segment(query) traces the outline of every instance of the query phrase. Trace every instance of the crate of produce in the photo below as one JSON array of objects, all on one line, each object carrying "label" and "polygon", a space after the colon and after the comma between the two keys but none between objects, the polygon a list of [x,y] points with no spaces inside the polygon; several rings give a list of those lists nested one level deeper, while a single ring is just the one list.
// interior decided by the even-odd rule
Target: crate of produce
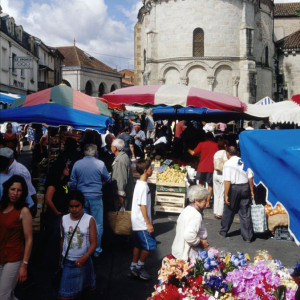
[{"label": "crate of produce", "polygon": [[294,240],[290,233],[289,234],[288,227],[286,226],[277,226],[275,229],[274,234],[274,238],[277,240],[283,240],[292,241]]},{"label": "crate of produce", "polygon": [[154,213],[159,212],[167,212],[176,213],[180,213],[182,212],[184,208],[182,207],[176,207],[160,205],[155,205],[154,208]]},{"label": "crate of produce", "polygon": [[159,203],[162,205],[176,206],[183,207],[185,206],[185,194],[161,194],[157,193],[156,196],[156,201],[157,205]]},{"label": "crate of produce", "polygon": [[162,185],[158,184],[160,185],[157,184],[156,187],[156,191],[159,192],[164,192],[181,193],[185,193],[186,191],[186,187],[184,186],[166,186]]}]

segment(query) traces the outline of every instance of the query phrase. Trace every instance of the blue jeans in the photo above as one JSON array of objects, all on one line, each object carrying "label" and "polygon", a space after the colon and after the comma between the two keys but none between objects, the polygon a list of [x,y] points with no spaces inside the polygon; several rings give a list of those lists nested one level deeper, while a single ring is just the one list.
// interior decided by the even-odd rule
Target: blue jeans
[{"label": "blue jeans", "polygon": [[102,197],[96,196],[89,196],[85,195],[85,201],[84,212],[89,214],[93,216],[95,220],[97,229],[97,247],[94,254],[97,258],[102,251],[101,244],[101,240],[103,233],[103,206]]}]

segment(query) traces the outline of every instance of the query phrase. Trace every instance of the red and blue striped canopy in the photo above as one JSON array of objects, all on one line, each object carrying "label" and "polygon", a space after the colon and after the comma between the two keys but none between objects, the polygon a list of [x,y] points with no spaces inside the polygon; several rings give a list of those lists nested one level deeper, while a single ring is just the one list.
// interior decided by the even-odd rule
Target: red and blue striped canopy
[{"label": "red and blue striped canopy", "polygon": [[72,108],[77,110],[95,114],[100,115],[111,117],[112,115],[106,103],[99,101],[94,98],[79,91],[73,89],[66,85],[62,84],[57,86],[40,91],[15,100],[12,104],[12,108],[20,107],[24,107],[37,105],[49,103],[53,103]]}]

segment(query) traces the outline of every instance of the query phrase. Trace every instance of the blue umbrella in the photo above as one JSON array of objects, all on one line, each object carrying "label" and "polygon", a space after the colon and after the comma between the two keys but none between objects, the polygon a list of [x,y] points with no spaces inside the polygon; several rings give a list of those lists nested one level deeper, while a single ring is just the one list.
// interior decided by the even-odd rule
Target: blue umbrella
[{"label": "blue umbrella", "polygon": [[8,104],[8,105],[12,104],[14,100],[23,96],[23,95],[12,94],[8,94],[0,92],[0,103]]},{"label": "blue umbrella", "polygon": [[183,119],[187,120],[190,119],[198,120],[196,119],[207,120],[215,120],[219,121],[224,120],[228,121],[237,119],[241,119],[242,114],[234,112],[223,111],[219,110],[213,110],[205,108],[195,108],[191,107],[175,108],[171,106],[158,106],[152,108],[153,114],[155,119]]},{"label": "blue umbrella", "polygon": [[50,126],[69,125],[76,129],[84,130],[87,129],[93,129],[98,131],[101,133],[105,133],[106,129],[111,122],[110,118],[102,115],[98,115],[75,109],[65,106],[53,103],[46,103],[37,105],[14,108],[10,109],[0,110],[0,122],[11,121],[19,122],[24,124],[33,122],[36,123],[45,123]]}]

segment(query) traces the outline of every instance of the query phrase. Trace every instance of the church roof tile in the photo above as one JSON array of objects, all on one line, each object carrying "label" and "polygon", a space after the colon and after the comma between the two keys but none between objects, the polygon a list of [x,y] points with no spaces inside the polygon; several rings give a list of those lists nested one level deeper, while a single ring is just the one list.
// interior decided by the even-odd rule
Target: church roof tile
[{"label": "church roof tile", "polygon": [[276,45],[283,50],[284,49],[299,49],[300,47],[300,30],[297,31],[291,34],[276,42]]},{"label": "church roof tile", "polygon": [[275,4],[274,11],[274,17],[293,17],[297,16],[297,10],[300,10],[300,2],[296,2],[292,3],[279,3]]},{"label": "church roof tile", "polygon": [[90,55],[79,48],[75,46],[68,46],[66,47],[57,47],[57,48],[63,55],[65,57],[63,63],[66,66],[79,66],[83,67],[96,69],[98,70],[110,72],[117,73],[116,71],[97,59],[91,56]]}]

